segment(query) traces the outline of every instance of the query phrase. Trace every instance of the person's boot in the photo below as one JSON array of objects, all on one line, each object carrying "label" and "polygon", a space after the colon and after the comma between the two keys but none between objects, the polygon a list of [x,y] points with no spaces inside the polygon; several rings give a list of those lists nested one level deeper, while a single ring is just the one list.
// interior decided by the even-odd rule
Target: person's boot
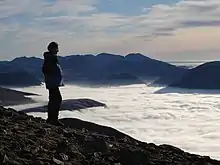
[{"label": "person's boot", "polygon": [[60,101],[56,101],[58,102],[56,106],[54,107],[56,107],[53,112],[54,117],[55,121],[55,125],[60,126],[64,126],[64,124],[58,120],[59,117],[59,113],[61,101],[59,100]]},{"label": "person's boot", "polygon": [[60,94],[59,93],[57,94],[55,93],[54,95],[54,92],[52,96],[51,94],[50,100],[48,106],[48,116],[47,123],[58,126],[63,126],[65,125],[58,120],[60,105],[62,101],[62,98]]},{"label": "person's boot", "polygon": [[58,120],[56,120],[56,125],[59,126],[64,126],[64,124]]},{"label": "person's boot", "polygon": [[54,110],[55,111],[49,111],[51,112],[49,116],[48,114],[48,118],[46,122],[53,125],[58,126],[64,126],[64,124],[58,120],[58,112]]},{"label": "person's boot", "polygon": [[49,119],[49,117],[46,121],[47,123],[52,125],[59,126],[64,126],[64,124],[57,119]]}]

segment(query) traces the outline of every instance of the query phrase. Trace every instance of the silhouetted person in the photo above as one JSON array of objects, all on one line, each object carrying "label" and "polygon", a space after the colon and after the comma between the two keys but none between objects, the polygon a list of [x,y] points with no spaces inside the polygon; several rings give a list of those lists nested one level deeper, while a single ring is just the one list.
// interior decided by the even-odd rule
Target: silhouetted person
[{"label": "silhouetted person", "polygon": [[58,61],[57,54],[59,52],[59,48],[57,43],[56,42],[52,42],[48,45],[47,49],[49,50],[46,52],[44,52],[44,61],[42,69],[42,71],[44,74],[46,87],[49,91],[48,113],[48,115],[47,122],[51,124],[61,126],[63,125],[58,119],[59,114],[60,106],[62,102],[62,97],[60,92],[59,87],[64,85],[63,84],[62,71]]}]

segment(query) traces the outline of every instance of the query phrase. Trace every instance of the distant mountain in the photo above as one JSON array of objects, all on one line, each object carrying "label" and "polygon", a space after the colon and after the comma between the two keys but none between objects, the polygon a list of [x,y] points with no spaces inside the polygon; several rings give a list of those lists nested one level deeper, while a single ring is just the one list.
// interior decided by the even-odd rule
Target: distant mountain
[{"label": "distant mountain", "polygon": [[25,57],[24,57],[15,58],[15,59],[11,61],[1,61],[0,64],[0,85],[5,86],[27,86],[40,85],[43,79],[41,74],[40,74],[39,70],[41,70],[42,61],[43,60],[38,58],[32,57],[29,58]]},{"label": "distant mountain", "polygon": [[130,74],[128,73],[121,73],[117,74],[118,73],[110,75],[107,77],[103,77],[103,78],[99,80],[99,82],[96,80],[92,81],[95,83],[93,84],[106,85],[122,85],[139,84],[145,84],[145,82],[138,77]]},{"label": "distant mountain", "polygon": [[27,72],[32,76],[36,78],[35,79],[41,80],[41,81],[43,80],[43,76],[41,72],[41,67],[43,63],[43,60],[39,58],[33,57],[20,57],[16,58],[8,63],[8,66],[11,68],[17,68],[16,72],[17,70],[21,71],[20,70]]},{"label": "distant mountain", "polygon": [[215,61],[213,62],[208,62],[190,70],[189,72],[178,81],[170,85],[171,87],[175,87],[191,89],[220,89],[220,61]]},{"label": "distant mountain", "polygon": [[[162,84],[167,83],[168,78],[169,82],[186,73],[188,69],[178,67],[158,60],[152,59],[143,55],[139,53],[133,53],[123,56],[105,53],[101,53],[97,55],[73,55],[62,57],[58,57],[60,62],[63,70],[65,83],[81,84],[88,85],[101,85],[106,84],[110,85],[121,84],[130,84],[137,83],[154,80],[160,78],[166,79]],[[43,59],[38,58],[34,57],[26,58],[28,57],[20,57],[6,63],[0,63],[0,71],[10,72],[15,70],[17,71],[22,70],[27,72],[38,80],[43,81],[43,76],[41,72],[41,67],[43,63]],[[117,76],[123,76],[120,78]]]},{"label": "distant mountain", "polygon": [[[104,79],[109,80],[110,77],[114,75],[125,74],[129,74],[135,76],[139,79],[147,81],[154,79],[161,78],[174,79],[179,76],[185,74],[188,69],[182,68],[160,61],[147,57],[141,54],[128,54],[127,56],[123,56],[104,53],[102,53],[95,56],[91,55],[81,56],[69,56],[68,58],[64,57],[60,58],[61,64],[64,71],[65,79],[66,82],[75,83],[79,82],[80,83],[92,84],[97,83],[99,84]],[[121,79],[118,79],[118,83],[120,83]],[[132,84],[133,82],[129,83]]]},{"label": "distant mountain", "polygon": [[40,85],[41,83],[41,81],[39,79],[35,78],[35,76],[25,71],[9,71],[11,72],[7,72],[1,73],[0,71],[0,85],[5,86],[25,86]]},{"label": "distant mountain", "polygon": [[160,85],[165,86],[167,86],[174,83],[178,81],[187,73],[188,73],[188,70],[185,70],[187,71],[183,73],[185,74],[181,74],[177,75],[179,74],[172,76],[174,75],[164,76],[159,77],[151,82],[148,86],[159,86],[157,85],[162,86]]}]

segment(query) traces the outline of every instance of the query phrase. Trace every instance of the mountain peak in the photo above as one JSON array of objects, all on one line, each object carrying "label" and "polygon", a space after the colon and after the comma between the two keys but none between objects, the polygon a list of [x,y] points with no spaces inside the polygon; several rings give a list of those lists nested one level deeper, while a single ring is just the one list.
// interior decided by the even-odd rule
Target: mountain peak
[{"label": "mountain peak", "polygon": [[126,55],[129,56],[134,55],[137,56],[145,56],[143,54],[139,53],[130,53]]},{"label": "mountain peak", "polygon": [[148,60],[152,59],[140,53],[129,53],[129,54],[124,57],[131,60],[133,60],[137,61],[138,60],[142,61],[143,60],[147,60],[148,58]]},{"label": "mountain peak", "polygon": [[103,53],[105,52],[97,54],[97,56],[122,56],[120,55],[108,53]]},{"label": "mountain peak", "polygon": [[40,58],[38,58],[33,56],[31,57],[23,56],[21,57],[17,57],[12,60],[13,61],[17,61],[30,60],[35,60]]}]

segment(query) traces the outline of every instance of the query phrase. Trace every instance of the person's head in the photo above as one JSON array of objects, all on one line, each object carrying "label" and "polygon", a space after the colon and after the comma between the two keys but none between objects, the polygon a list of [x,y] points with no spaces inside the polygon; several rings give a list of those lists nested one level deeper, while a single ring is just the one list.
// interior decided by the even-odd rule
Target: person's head
[{"label": "person's head", "polygon": [[59,52],[59,48],[58,43],[54,42],[50,42],[52,43],[49,43],[48,48],[47,46],[48,51],[52,53],[53,54],[57,54]]}]

